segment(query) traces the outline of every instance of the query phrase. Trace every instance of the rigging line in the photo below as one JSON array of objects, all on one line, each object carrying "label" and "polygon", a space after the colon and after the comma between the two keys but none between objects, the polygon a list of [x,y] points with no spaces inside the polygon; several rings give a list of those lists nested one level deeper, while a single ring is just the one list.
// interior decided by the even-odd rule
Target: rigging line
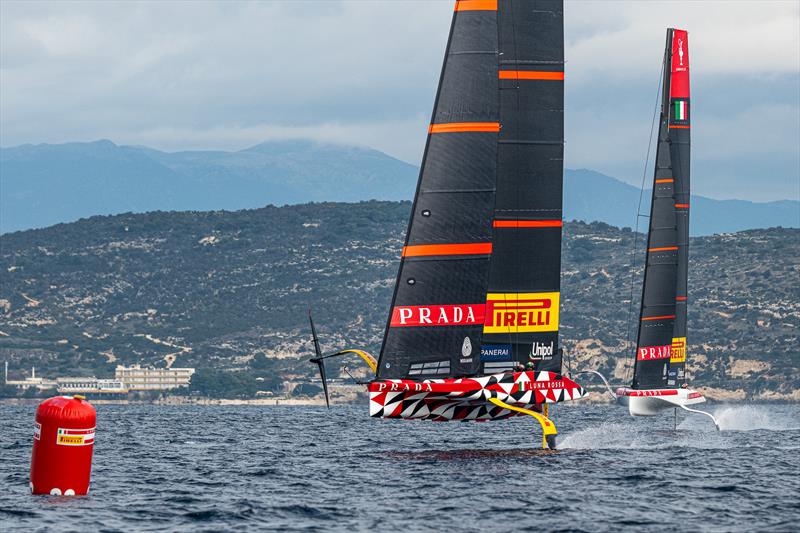
[{"label": "rigging line", "polygon": [[[666,61],[666,54],[662,61],[657,87],[654,109],[648,141],[648,145],[645,164],[643,169],[637,213],[631,257],[631,276],[630,285],[629,306],[626,327],[626,337],[625,339],[628,344],[628,360],[632,359],[634,352],[630,350],[631,344],[630,333],[630,329],[633,307],[634,281],[636,266],[636,250],[638,235],[639,218],[642,216],[641,212],[641,208],[650,152],[652,147],[653,134],[659,107],[659,99]],[[627,384],[632,365],[628,363],[626,367],[625,380]]]},{"label": "rigging line", "polygon": [[351,374],[348,368],[349,367],[344,366],[343,369],[353,381],[354,383],[358,385],[362,385],[368,383],[368,382],[361,381]]},{"label": "rigging line", "polygon": [[565,348],[561,348],[562,352],[562,354],[566,360],[566,365],[568,372],[568,376],[572,376],[572,370],[571,357],[568,352]]}]

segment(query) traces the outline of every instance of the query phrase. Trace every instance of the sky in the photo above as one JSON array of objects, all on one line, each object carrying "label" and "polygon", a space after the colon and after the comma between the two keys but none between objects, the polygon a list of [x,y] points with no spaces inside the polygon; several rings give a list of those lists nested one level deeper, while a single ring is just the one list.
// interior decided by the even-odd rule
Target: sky
[{"label": "sky", "polygon": [[[369,146],[416,165],[421,159],[453,8],[452,0],[441,1],[137,2],[18,2],[4,0],[0,2],[0,146],[110,139],[119,144],[144,145],[168,151],[195,149],[239,150],[267,140],[295,138]],[[566,102],[565,165],[569,168],[591,168],[637,185],[642,179],[667,26],[689,29],[692,73],[692,186],[695,193],[715,198],[738,198],[759,201],[800,198],[800,1],[759,1],[613,2],[565,1]]]}]

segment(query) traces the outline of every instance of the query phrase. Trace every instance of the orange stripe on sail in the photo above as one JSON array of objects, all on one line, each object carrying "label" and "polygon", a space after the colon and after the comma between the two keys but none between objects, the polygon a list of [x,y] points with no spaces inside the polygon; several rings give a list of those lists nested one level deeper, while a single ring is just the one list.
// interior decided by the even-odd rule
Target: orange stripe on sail
[{"label": "orange stripe on sail", "polygon": [[460,123],[451,123],[431,124],[429,127],[429,134],[457,132],[500,132],[500,124],[497,122],[462,122]]},{"label": "orange stripe on sail", "polygon": [[456,0],[454,11],[497,11],[497,0]]},{"label": "orange stripe on sail", "polygon": [[677,296],[676,299],[676,301],[686,301],[687,299],[687,297],[685,296]]},{"label": "orange stripe on sail", "polygon": [[674,125],[672,124],[668,127],[671,129],[688,129],[691,127],[688,125]]},{"label": "orange stripe on sail", "polygon": [[554,227],[562,227],[562,220],[493,220],[493,227],[498,228],[531,228]]},{"label": "orange stripe on sail", "polygon": [[674,179],[670,178],[668,179],[656,179],[655,182],[656,184],[663,183],[670,183],[674,182]]},{"label": "orange stripe on sail", "polygon": [[648,252],[664,251],[671,251],[678,250],[678,246],[672,246],[670,247],[662,247],[650,248],[649,247]]},{"label": "orange stripe on sail", "polygon": [[523,71],[501,70],[499,72],[499,79],[539,80],[564,80],[564,72],[542,71]]},{"label": "orange stripe on sail", "polygon": [[664,319],[673,319],[677,316],[673,315],[661,315],[663,316],[643,317],[640,319],[643,321],[661,320]]},{"label": "orange stripe on sail", "polygon": [[465,243],[463,244],[442,244],[420,245],[404,246],[402,253],[402,257],[434,256],[445,255],[486,255],[492,253],[492,243]]},{"label": "orange stripe on sail", "polygon": [[675,204],[675,207],[679,209],[688,209],[690,205],[691,204]]}]

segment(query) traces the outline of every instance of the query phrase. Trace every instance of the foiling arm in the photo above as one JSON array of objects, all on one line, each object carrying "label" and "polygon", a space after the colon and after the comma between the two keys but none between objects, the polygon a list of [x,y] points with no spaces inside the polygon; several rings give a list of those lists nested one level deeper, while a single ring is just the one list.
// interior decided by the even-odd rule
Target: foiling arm
[{"label": "foiling arm", "polygon": [[363,359],[374,373],[377,369],[377,361],[372,355],[365,351],[357,349],[347,349],[334,352],[335,353],[326,354],[310,359],[311,362],[316,362],[331,358],[345,355],[351,353],[358,355]]},{"label": "foiling arm", "polygon": [[366,363],[372,371],[373,373],[377,373],[377,361],[372,355],[365,351],[357,349],[347,349],[339,352],[336,354],[341,355],[351,353],[355,354],[361,357]]},{"label": "foiling arm", "polygon": [[612,388],[607,380],[602,374],[597,371],[591,370],[587,370],[585,371],[576,372],[572,375],[589,374],[593,374],[600,377],[606,387],[608,392],[616,401],[617,395]]},{"label": "foiling arm", "polygon": [[681,408],[689,412],[700,414],[710,417],[714,424],[717,430],[720,431],[720,427],[718,422],[715,417],[711,414],[705,411],[689,408],[683,405],[680,405]]},{"label": "foiling arm", "polygon": [[491,397],[488,401],[502,408],[518,412],[535,418],[541,425],[543,434],[542,449],[549,449],[554,450],[556,447],[556,439],[557,431],[553,422],[543,414],[538,413],[534,411],[505,403],[496,397]]},{"label": "foiling arm", "polygon": [[324,360],[329,358],[336,357],[352,353],[361,357],[375,374],[377,370],[377,362],[375,358],[365,351],[357,349],[351,349],[341,350],[334,353],[326,354],[322,353],[319,341],[310,310],[309,309],[308,316],[312,333],[312,337],[315,353],[315,357],[311,358],[310,362],[315,363],[318,367],[327,406],[330,407]]},{"label": "foiling arm", "polygon": [[326,375],[324,363],[325,359],[346,355],[352,353],[359,355],[367,364],[374,373],[377,371],[377,363],[374,357],[365,351],[356,349],[346,349],[329,354],[321,355],[310,359],[310,362],[317,364],[321,380],[323,384],[323,389],[325,396],[327,406],[330,407]]}]

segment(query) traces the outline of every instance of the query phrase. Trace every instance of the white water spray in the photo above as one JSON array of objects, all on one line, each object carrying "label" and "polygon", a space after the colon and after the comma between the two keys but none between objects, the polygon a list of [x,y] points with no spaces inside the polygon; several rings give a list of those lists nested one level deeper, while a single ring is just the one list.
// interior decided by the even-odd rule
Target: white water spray
[{"label": "white water spray", "polygon": [[630,418],[626,416],[612,421],[603,421],[563,435],[559,445],[559,449],[657,449],[677,446],[686,448],[723,449],[737,445],[738,440],[725,432],[762,431],[785,431],[800,430],[800,408],[793,404],[753,404],[749,405],[722,405],[710,410],[717,420],[721,431],[717,430],[707,417],[678,411],[681,420],[677,432],[672,430],[671,413],[661,417]]},{"label": "white water spray", "polygon": [[745,431],[762,430],[783,431],[800,429],[800,414],[796,408],[790,413],[773,410],[770,405],[764,404],[760,405],[722,406],[714,410],[714,415],[719,423],[720,429],[724,431]]},{"label": "white water spray", "polygon": [[652,447],[648,433],[639,432],[637,428],[628,423],[604,422],[596,426],[592,426],[567,434],[559,444],[559,449],[631,449]]}]

